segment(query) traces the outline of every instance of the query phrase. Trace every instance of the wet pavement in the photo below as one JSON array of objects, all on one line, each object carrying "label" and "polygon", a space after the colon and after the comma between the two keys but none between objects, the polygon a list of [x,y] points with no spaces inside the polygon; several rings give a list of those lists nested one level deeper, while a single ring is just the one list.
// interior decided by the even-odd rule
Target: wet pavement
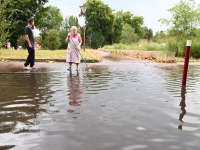
[{"label": "wet pavement", "polygon": [[31,72],[23,71],[21,68],[22,63],[18,62],[14,63],[0,63],[0,149],[27,150],[25,149],[36,150],[96,150],[200,150],[200,84],[200,65],[194,64],[190,65],[189,70],[187,88],[181,87],[182,68],[182,64],[158,64],[147,62],[139,62],[130,60],[122,61],[119,59],[105,57],[104,62],[99,64],[89,64],[93,72],[86,75],[85,67],[82,63],[80,73],[77,73],[74,68],[71,73],[66,70],[68,66],[64,63],[57,63],[53,64],[43,63],[37,63],[39,69]]}]

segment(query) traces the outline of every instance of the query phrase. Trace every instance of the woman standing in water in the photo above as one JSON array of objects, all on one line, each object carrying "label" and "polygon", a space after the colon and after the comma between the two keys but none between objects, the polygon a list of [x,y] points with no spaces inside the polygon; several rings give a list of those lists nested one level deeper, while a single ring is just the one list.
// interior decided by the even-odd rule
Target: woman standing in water
[{"label": "woman standing in water", "polygon": [[80,63],[81,58],[79,53],[81,49],[82,40],[80,35],[77,31],[77,27],[76,26],[72,26],[71,28],[71,32],[68,35],[66,39],[66,41],[68,44],[67,53],[67,57],[66,62],[69,63],[69,68],[67,70],[71,71],[72,64],[75,63],[77,67],[76,70],[77,71],[79,71],[79,68],[78,67]]}]

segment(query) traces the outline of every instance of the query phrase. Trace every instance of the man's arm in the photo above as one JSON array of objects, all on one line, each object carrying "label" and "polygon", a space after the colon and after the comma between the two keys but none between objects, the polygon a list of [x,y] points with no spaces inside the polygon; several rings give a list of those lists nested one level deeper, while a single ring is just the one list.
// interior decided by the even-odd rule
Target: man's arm
[{"label": "man's arm", "polygon": [[29,37],[28,35],[25,35],[25,39],[27,42],[30,48],[32,48],[32,46],[30,42]]}]

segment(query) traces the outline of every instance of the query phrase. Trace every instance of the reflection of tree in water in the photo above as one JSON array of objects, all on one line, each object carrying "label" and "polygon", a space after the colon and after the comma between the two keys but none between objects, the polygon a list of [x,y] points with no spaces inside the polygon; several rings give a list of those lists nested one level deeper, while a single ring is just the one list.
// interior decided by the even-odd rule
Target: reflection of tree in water
[{"label": "reflection of tree in water", "polygon": [[48,75],[46,74],[36,74],[33,73],[29,74],[19,74],[1,75],[0,82],[0,90],[2,91],[0,105],[0,134],[3,133],[14,132],[12,133],[33,132],[37,132],[40,130],[36,129],[32,129],[30,128],[38,124],[37,120],[36,119],[38,114],[44,112],[46,112],[46,110],[41,108],[40,105],[49,103],[48,102],[48,98],[49,99],[51,95],[49,88],[51,87],[45,87],[46,83],[48,83]]}]

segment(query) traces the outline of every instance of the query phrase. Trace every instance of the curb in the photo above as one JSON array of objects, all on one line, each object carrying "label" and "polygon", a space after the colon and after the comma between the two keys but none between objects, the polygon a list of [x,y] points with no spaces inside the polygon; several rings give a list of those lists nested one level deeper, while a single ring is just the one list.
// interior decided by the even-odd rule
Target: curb
[{"label": "curb", "polygon": [[[35,59],[35,62],[66,62],[66,59]],[[12,58],[0,58],[0,63],[2,60],[9,61],[18,61],[23,62],[21,61],[26,61],[26,59],[22,59]],[[98,63],[101,61],[95,60],[84,60],[88,63]],[[81,62],[84,62],[82,59]]]}]

